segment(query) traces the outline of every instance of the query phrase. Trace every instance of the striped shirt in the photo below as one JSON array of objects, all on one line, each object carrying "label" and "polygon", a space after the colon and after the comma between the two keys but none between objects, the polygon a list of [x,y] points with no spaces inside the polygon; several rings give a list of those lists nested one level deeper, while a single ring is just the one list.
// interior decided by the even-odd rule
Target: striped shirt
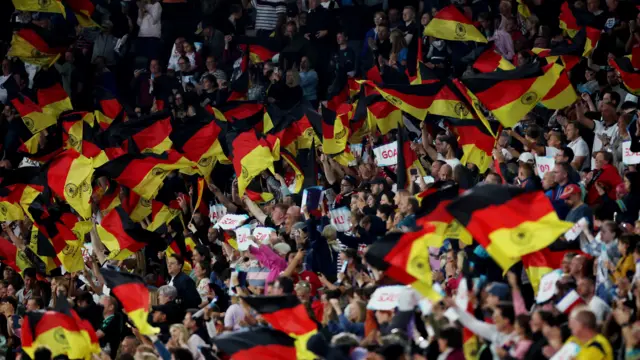
[{"label": "striped shirt", "polygon": [[277,24],[278,14],[286,14],[286,6],[284,1],[280,0],[252,0],[252,4],[256,10],[256,17],[255,30],[274,30]]}]

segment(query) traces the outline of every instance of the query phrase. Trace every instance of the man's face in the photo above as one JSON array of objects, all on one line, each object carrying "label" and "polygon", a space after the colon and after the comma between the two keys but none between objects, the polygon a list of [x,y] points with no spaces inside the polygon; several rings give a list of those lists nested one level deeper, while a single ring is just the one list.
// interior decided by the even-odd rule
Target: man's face
[{"label": "man's face", "polygon": [[187,313],[185,316],[183,323],[184,326],[188,329],[192,329],[194,325],[194,322],[190,313]]},{"label": "man's face", "polygon": [[607,73],[607,81],[610,86],[614,86],[618,84],[618,79],[617,75],[614,71],[610,71],[608,72]]},{"label": "man's face", "polygon": [[133,339],[129,338],[125,338],[122,342],[122,353],[126,354],[130,354],[132,355],[136,352],[135,342]]},{"label": "man's face", "polygon": [[602,169],[602,168],[606,163],[604,156],[602,153],[598,153],[595,158],[595,161],[596,169]]},{"label": "man's face", "polygon": [[155,74],[160,72],[160,68],[159,64],[157,60],[152,60],[150,64],[150,72]]},{"label": "man's face", "polygon": [[35,300],[33,299],[29,299],[26,306],[27,311],[35,311],[39,309]]},{"label": "man's face", "polygon": [[571,141],[576,140],[579,134],[577,129],[575,125],[573,124],[568,124],[565,129],[565,136],[566,134],[568,140]]},{"label": "man's face", "polygon": [[588,0],[587,3],[587,7],[588,11],[593,13],[599,10],[600,1],[598,0]]},{"label": "man's face", "polygon": [[408,22],[412,21],[414,17],[413,11],[412,11],[409,9],[404,9],[402,14],[403,20],[403,21]]},{"label": "man's face", "polygon": [[167,268],[170,275],[174,276],[178,274],[181,270],[180,266],[178,262],[175,258],[168,258],[167,261]]},{"label": "man's face", "polygon": [[565,157],[564,152],[563,150],[558,150],[554,156],[554,160],[556,163],[561,162],[566,162],[568,159]]},{"label": "man's face", "polygon": [[161,323],[165,322],[166,316],[163,312],[159,311],[154,311],[152,315],[153,322],[156,323]]},{"label": "man's face", "polygon": [[398,16],[399,14],[397,9],[393,9],[389,10],[389,17],[390,23],[393,23],[397,21],[398,20]]},{"label": "man's face", "polygon": [[556,165],[553,171],[554,175],[554,179],[556,183],[560,184],[564,183],[568,176],[564,169],[560,166]]},{"label": "man's face", "polygon": [[31,289],[34,283],[34,279],[33,278],[29,276],[25,276],[24,280],[24,284],[26,289]]}]

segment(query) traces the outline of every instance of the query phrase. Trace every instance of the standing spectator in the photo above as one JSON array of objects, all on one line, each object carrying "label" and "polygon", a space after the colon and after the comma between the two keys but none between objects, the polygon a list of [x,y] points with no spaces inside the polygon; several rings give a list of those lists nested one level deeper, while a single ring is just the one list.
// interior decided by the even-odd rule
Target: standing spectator
[{"label": "standing spectator", "polygon": [[142,0],[137,2],[138,10],[137,24],[139,27],[137,47],[137,53],[148,58],[154,58],[158,56],[161,48],[161,42],[162,26],[161,22],[162,12],[162,5],[156,0]]},{"label": "standing spectator", "polygon": [[311,103],[313,108],[316,109],[318,108],[318,99],[317,95],[318,79],[318,75],[313,68],[312,68],[308,57],[304,56],[301,60],[299,78],[300,76],[300,86],[302,87],[304,98]]},{"label": "standing spectator", "polygon": [[257,36],[265,38],[270,36],[276,28],[280,16],[286,14],[286,6],[284,1],[280,0],[251,0],[251,4],[256,11],[256,15],[255,28],[257,32]]}]

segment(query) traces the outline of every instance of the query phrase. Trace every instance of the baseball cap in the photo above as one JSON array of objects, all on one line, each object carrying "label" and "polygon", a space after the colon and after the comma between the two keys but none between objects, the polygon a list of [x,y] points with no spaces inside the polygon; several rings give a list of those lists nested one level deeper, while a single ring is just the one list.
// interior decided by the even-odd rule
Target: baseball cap
[{"label": "baseball cap", "polygon": [[569,184],[571,185],[566,186],[559,198],[564,200],[567,199],[572,195],[575,194],[581,194],[581,191],[579,186],[574,184]]},{"label": "baseball cap", "polygon": [[508,285],[503,283],[494,283],[489,286],[488,293],[497,297],[501,300],[507,300],[508,296],[510,292],[510,289]]},{"label": "baseball cap", "polygon": [[528,152],[525,152],[521,153],[518,159],[519,162],[532,163],[536,162],[535,161],[534,155],[532,153]]}]

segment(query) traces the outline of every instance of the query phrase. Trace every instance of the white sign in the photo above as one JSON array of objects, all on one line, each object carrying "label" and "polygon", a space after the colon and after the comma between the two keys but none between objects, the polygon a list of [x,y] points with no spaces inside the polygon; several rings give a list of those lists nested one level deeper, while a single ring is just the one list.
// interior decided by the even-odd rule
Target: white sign
[{"label": "white sign", "polygon": [[220,220],[215,226],[217,228],[221,228],[224,230],[233,230],[241,226],[249,217],[248,215],[244,214],[240,215],[232,214],[228,214],[223,216]]},{"label": "white sign", "polygon": [[582,217],[579,221],[574,224],[572,228],[567,231],[564,235],[567,241],[572,241],[578,238],[579,235],[587,228],[588,224],[587,219]]},{"label": "white sign", "polygon": [[627,165],[632,165],[639,164],[640,162],[640,153],[636,152],[631,152],[630,148],[631,144],[631,141],[626,141],[622,143],[623,159],[623,163]]},{"label": "white sign", "polygon": [[562,270],[555,270],[547,274],[542,277],[539,286],[537,294],[536,301],[538,304],[543,303],[551,299],[555,295],[556,289],[556,285],[557,281],[561,278],[562,274]]},{"label": "white sign", "polygon": [[577,356],[580,351],[580,346],[573,342],[568,342],[557,352],[549,360],[566,360],[573,359]]},{"label": "white sign", "polygon": [[363,145],[361,144],[350,144],[350,150],[354,157],[358,158],[362,156],[363,149]]},{"label": "white sign", "polygon": [[535,162],[539,177],[542,179],[546,173],[552,171],[555,165],[555,161],[554,157],[550,156],[545,156],[543,157],[539,156],[535,156]]},{"label": "white sign", "polygon": [[397,307],[399,298],[406,286],[403,285],[394,285],[388,286],[380,287],[374,291],[367,306],[367,309],[372,310],[392,310]]},{"label": "white sign", "polygon": [[225,206],[221,204],[215,204],[209,206],[209,216],[212,223],[212,224],[216,224],[218,220],[222,218],[223,216],[227,214],[227,210]]},{"label": "white sign", "polygon": [[331,222],[336,228],[338,232],[347,232],[350,228],[350,219],[351,213],[348,207],[342,207],[330,211]]},{"label": "white sign", "polygon": [[235,230],[236,236],[236,240],[239,251],[246,251],[253,242],[249,237],[251,236],[251,225],[245,225],[240,227]]},{"label": "white sign", "polygon": [[269,242],[271,233],[275,232],[275,229],[267,227],[256,227],[253,231],[253,235],[260,244],[268,244]]},{"label": "white sign", "polygon": [[394,143],[387,144],[373,149],[377,163],[378,166],[388,166],[397,164],[397,142],[392,142]]},{"label": "white sign", "polygon": [[81,248],[81,252],[85,263],[88,263],[90,260],[91,256],[93,253],[93,244],[89,243],[87,243]]}]

